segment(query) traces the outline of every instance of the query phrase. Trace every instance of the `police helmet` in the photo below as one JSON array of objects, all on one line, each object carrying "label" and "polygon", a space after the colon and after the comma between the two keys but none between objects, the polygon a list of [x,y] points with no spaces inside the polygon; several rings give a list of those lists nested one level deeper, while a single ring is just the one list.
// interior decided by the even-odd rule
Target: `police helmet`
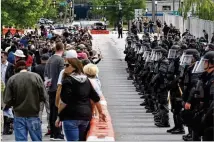
[{"label": "police helmet", "polygon": [[180,46],[178,45],[174,45],[170,48],[172,49],[179,50],[180,48]]},{"label": "police helmet", "polygon": [[210,51],[206,53],[203,58],[206,60],[208,60],[209,63],[214,64],[214,51]]},{"label": "police helmet", "polygon": [[187,44],[182,44],[181,47],[181,49],[187,49],[188,48]]},{"label": "police helmet", "polygon": [[198,50],[194,49],[188,49],[184,51],[186,52],[185,53],[188,55],[193,55],[193,57],[197,60],[201,59],[200,58],[200,52],[199,54]]},{"label": "police helmet", "polygon": [[211,42],[208,46],[208,47],[212,52],[214,49],[214,44],[212,43]]},{"label": "police helmet", "polygon": [[179,41],[180,40],[179,36],[176,36],[175,39],[175,41]]}]

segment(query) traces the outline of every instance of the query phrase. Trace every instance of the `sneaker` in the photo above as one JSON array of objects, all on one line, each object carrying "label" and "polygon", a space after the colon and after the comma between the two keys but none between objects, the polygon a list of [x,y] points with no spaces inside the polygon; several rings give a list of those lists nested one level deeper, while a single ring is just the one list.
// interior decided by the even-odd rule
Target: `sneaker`
[{"label": "sneaker", "polygon": [[44,135],[46,136],[51,135],[51,131],[49,129],[48,132]]},{"label": "sneaker", "polygon": [[51,141],[52,139],[53,141],[54,137],[51,133],[50,138]]},{"label": "sneaker", "polygon": [[54,136],[53,141],[64,141],[64,135],[61,134],[57,136]]}]

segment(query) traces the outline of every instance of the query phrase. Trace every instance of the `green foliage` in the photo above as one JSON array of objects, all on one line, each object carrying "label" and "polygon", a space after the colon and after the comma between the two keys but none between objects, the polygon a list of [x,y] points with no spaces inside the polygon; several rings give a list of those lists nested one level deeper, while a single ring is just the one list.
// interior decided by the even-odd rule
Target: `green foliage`
[{"label": "green foliage", "polygon": [[49,19],[56,19],[57,18],[57,14],[58,12],[56,8],[48,8],[48,9],[44,15],[43,17]]},{"label": "green foliage", "polygon": [[[2,4],[1,19],[2,25],[11,26],[15,26],[21,28],[27,27],[31,27],[35,25],[38,22],[39,18],[45,17],[46,18],[56,19],[56,18],[58,14],[57,7],[57,3],[55,9],[52,4],[52,0],[2,0],[1,3]],[[60,0],[58,1],[62,1],[64,0]]]},{"label": "green foliage", "polygon": [[2,15],[1,13],[2,21],[2,25],[13,25],[18,27],[22,27],[33,26],[42,15],[46,12],[48,3],[49,3],[49,0],[2,0]]},{"label": "green foliage", "polygon": [[[107,18],[111,23],[117,21],[119,17],[119,0],[92,0],[93,8],[92,13],[95,14],[101,14],[106,16]],[[122,8],[121,13],[124,21],[125,20],[129,20],[134,18],[134,9],[145,9],[146,6],[145,3],[146,0],[120,0]],[[98,9],[97,11],[96,7],[100,7],[100,5],[103,5],[102,9]],[[104,8],[106,7],[107,9]]]},{"label": "green foliage", "polygon": [[184,0],[184,5],[182,10],[185,18],[187,18],[189,10],[190,11],[192,11],[193,16],[197,16],[201,19],[210,20],[214,21],[214,2],[211,0]]}]

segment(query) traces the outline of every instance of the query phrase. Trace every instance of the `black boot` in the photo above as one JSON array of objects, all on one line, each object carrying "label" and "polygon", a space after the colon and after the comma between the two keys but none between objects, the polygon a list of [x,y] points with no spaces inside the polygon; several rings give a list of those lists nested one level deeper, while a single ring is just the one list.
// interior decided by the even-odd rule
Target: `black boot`
[{"label": "black boot", "polygon": [[150,109],[149,109],[145,112],[147,113],[151,113],[154,112]]},{"label": "black boot", "polygon": [[188,135],[183,135],[183,140],[186,141],[192,141],[193,139],[192,140],[192,135],[190,134],[186,134]]},{"label": "black boot", "polygon": [[163,110],[161,116],[161,121],[159,123],[155,123],[156,126],[159,127],[170,127],[169,121],[169,117],[167,112],[165,111],[167,110]]},{"label": "black boot", "polygon": [[146,102],[144,102],[139,105],[141,106],[145,106],[146,104]]},{"label": "black boot", "polygon": [[145,94],[141,92],[139,93],[137,94],[139,95],[143,95]]},{"label": "black boot", "polygon": [[174,127],[173,128],[166,131],[167,133],[171,133],[173,131],[177,129],[178,128]]},{"label": "black boot", "polygon": [[173,134],[185,134],[184,128],[179,128],[177,129],[176,129],[170,132]]},{"label": "black boot", "polygon": [[130,75],[127,79],[128,80],[132,80],[133,79]]},{"label": "black boot", "polygon": [[158,127],[170,127],[170,126],[169,122],[165,123],[158,122],[160,123],[156,123],[154,124]]}]

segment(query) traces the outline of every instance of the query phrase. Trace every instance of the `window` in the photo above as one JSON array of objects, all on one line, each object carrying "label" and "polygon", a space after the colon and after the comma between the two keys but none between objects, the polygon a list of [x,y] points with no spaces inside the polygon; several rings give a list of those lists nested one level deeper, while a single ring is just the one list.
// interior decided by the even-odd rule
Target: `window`
[{"label": "window", "polygon": [[162,10],[164,11],[168,11],[171,10],[171,6],[162,6]]}]

